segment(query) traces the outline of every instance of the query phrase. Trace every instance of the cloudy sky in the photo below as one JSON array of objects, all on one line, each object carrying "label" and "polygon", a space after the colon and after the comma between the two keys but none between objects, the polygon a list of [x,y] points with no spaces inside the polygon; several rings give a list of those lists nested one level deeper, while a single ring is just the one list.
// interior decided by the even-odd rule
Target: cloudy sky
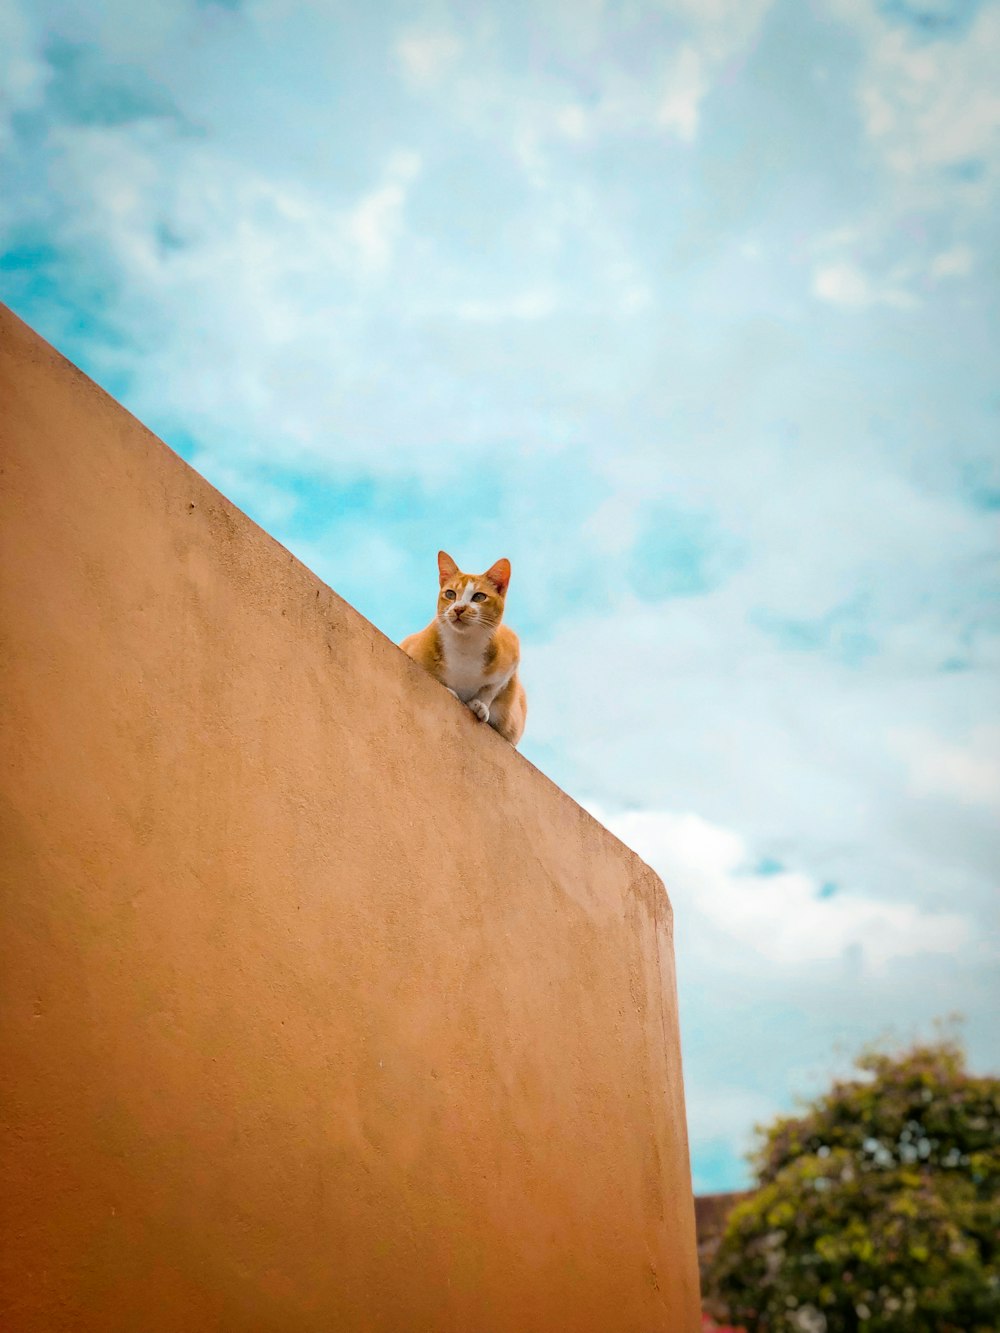
[{"label": "cloudy sky", "polygon": [[522,636],[531,715],[522,751],[657,867],[674,901],[695,1187],[739,1186],[751,1125],[818,1086],[859,1043],[961,1010],[974,1063],[995,1066],[1000,785],[1000,476],[996,234],[1000,188],[1000,5],[972,0],[375,0],[367,5],[276,0],[0,0],[0,295],[394,639],[426,622],[433,610],[439,545],[476,571],[507,554],[515,566],[508,615]]}]

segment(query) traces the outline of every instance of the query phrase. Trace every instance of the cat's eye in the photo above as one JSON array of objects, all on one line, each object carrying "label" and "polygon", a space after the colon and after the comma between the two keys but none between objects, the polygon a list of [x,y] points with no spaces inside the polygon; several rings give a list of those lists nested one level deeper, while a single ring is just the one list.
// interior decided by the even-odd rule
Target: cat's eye
[{"label": "cat's eye", "polygon": [[488,599],[487,598],[486,594],[478,591],[473,594],[472,600],[475,602],[482,602]]},{"label": "cat's eye", "polygon": [[444,593],[445,598],[449,600],[454,600],[456,596],[456,592],[451,589],[447,589]]}]

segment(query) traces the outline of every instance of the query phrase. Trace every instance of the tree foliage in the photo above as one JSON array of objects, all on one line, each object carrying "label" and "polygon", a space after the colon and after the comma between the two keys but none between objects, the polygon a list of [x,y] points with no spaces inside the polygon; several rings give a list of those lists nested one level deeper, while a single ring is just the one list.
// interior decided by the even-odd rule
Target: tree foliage
[{"label": "tree foliage", "polygon": [[706,1284],[709,1309],[754,1333],[990,1333],[1000,1329],[1000,1277],[997,1270],[1000,1227],[1000,1079],[970,1076],[958,1045],[945,1040],[893,1054],[869,1051],[856,1062],[856,1076],[838,1082],[800,1115],[782,1118],[761,1132],[754,1160],[759,1188],[730,1214]]}]

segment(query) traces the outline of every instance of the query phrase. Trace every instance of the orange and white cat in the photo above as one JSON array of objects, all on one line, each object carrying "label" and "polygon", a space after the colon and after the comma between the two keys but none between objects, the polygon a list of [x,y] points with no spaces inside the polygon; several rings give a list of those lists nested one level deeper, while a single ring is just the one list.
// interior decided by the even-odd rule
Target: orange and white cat
[{"label": "orange and white cat", "polygon": [[426,628],[404,639],[400,646],[410,657],[443,684],[481,720],[487,722],[514,746],[523,734],[527,709],[525,692],[518,677],[519,642],[515,632],[501,624],[511,571],[509,559],[500,559],[483,575],[461,573],[453,559],[443,551],[438,553],[439,587],[437,614]]}]

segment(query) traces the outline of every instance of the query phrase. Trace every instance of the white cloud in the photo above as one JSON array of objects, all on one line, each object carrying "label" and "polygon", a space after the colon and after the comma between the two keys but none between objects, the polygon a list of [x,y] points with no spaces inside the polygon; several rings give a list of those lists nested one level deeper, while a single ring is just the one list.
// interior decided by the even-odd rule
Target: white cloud
[{"label": "white cloud", "polygon": [[42,57],[35,31],[16,0],[6,0],[0,7],[0,150],[11,135],[10,122],[15,113],[31,109],[41,103],[49,77],[49,69]]},{"label": "white cloud", "polygon": [[[710,486],[723,531],[739,531],[748,555],[718,587],[698,597],[657,600],[657,571],[644,568],[641,581],[614,579],[614,606],[560,622],[546,641],[525,647],[525,672],[534,706],[531,742],[559,753],[573,786],[605,806],[696,810],[713,830],[738,830],[747,850],[797,866],[809,884],[792,882],[796,897],[830,880],[842,888],[807,913],[841,913],[846,899],[860,922],[879,918],[866,903],[918,904],[933,914],[953,901],[986,903],[994,884],[989,868],[998,854],[995,826],[972,806],[958,821],[950,804],[917,795],[901,762],[897,735],[918,724],[953,745],[997,703],[992,675],[999,645],[984,632],[974,651],[964,637],[962,613],[932,609],[953,606],[957,592],[945,570],[979,567],[994,546],[990,528],[949,499],[922,494],[892,474],[868,446],[859,453],[834,419],[829,424],[838,449],[836,466],[818,468],[820,455],[797,446],[783,455],[781,485],[760,484],[758,451],[748,446],[715,459]],[[583,534],[585,548],[610,565],[648,526],[658,475],[631,455]],[[657,518],[667,534],[678,494],[698,495],[704,482],[696,461],[712,462],[705,450],[670,455],[671,507]],[[918,939],[923,926],[904,913],[889,929]],[[750,609],[763,603],[779,609],[777,622],[756,619]],[[841,607],[843,619],[825,621],[818,607]],[[942,661],[964,659],[965,670],[941,672]],[[988,593],[970,586],[970,609]],[[861,495],[871,521],[858,522]]]},{"label": "white cloud", "polygon": [[584,107],[571,103],[557,109],[554,119],[558,130],[569,140],[582,141],[587,137],[589,128],[589,117]]},{"label": "white cloud", "polygon": [[659,0],[657,8],[680,15],[699,25],[739,30],[742,26],[755,27],[773,0]]},{"label": "white cloud", "polygon": [[383,272],[391,262],[395,242],[401,230],[403,210],[409,186],[421,170],[420,156],[411,152],[401,152],[393,155],[384,174],[383,182],[358,202],[348,215],[346,222],[347,234],[356,246],[362,266],[369,272]]},{"label": "white cloud", "polygon": [[[568,140],[582,144],[657,127],[687,143],[696,138],[702,106],[729,61],[747,48],[775,0],[715,0],[707,4],[657,0],[639,6],[627,23],[653,22],[665,12],[674,18],[673,32],[661,42],[660,71],[656,78],[637,77],[632,60],[616,56],[614,36],[622,24],[622,15],[611,5],[552,2],[546,9],[547,38],[563,57],[551,70],[532,66],[529,76],[512,72],[510,64],[497,49],[495,24],[472,25],[461,44],[452,34],[423,29],[405,33],[395,41],[395,55],[411,85],[439,95],[453,117],[485,133],[496,133],[513,148],[528,177],[541,186],[547,179],[547,156],[554,146]],[[577,98],[578,81],[565,72],[574,68],[586,71],[587,97],[585,105]]]},{"label": "white cloud", "polygon": [[617,305],[618,313],[628,317],[641,313],[649,309],[654,303],[654,298],[649,287],[642,280],[624,284]]},{"label": "white cloud", "polygon": [[636,542],[640,519],[639,506],[630,498],[623,495],[614,495],[602,501],[587,519],[582,534],[588,543],[592,543],[602,554],[624,556],[630,551]]},{"label": "white cloud", "polygon": [[838,305],[860,308],[869,305],[872,299],[870,285],[867,279],[856,266],[847,261],[821,266],[813,273],[813,292],[822,299]]},{"label": "white cloud", "polygon": [[447,71],[453,67],[462,52],[462,43],[452,33],[416,30],[404,33],[398,37],[394,51],[408,80],[416,86],[425,89],[437,85]]},{"label": "white cloud", "polygon": [[766,874],[754,872],[751,852],[742,836],[695,815],[656,811],[629,812],[610,817],[594,810],[598,818],[653,866],[663,879],[677,911],[706,918],[720,935],[771,964],[796,970],[818,961],[840,959],[853,951],[877,969],[891,961],[923,953],[957,953],[969,940],[969,923],[959,914],[929,912],[912,903],[881,901],[846,889],[824,898],[820,884],[807,874],[785,870]]},{"label": "white cloud", "polygon": [[813,273],[812,290],[817,297],[832,304],[849,309],[860,310],[879,304],[901,309],[912,309],[918,304],[917,299],[902,286],[885,281],[875,282],[855,264],[847,259],[818,266]]},{"label": "white cloud", "polygon": [[[144,124],[123,127],[65,126],[50,133],[50,201],[60,209],[56,230],[60,246],[86,263],[98,265],[115,295],[113,315],[118,331],[139,349],[129,364],[134,410],[163,422],[176,410],[161,388],[165,382],[183,384],[185,428],[213,440],[217,452],[229,438],[245,460],[256,455],[302,461],[325,448],[341,407],[341,378],[330,373],[331,363],[342,367],[356,356],[357,305],[383,286],[406,239],[405,210],[409,190],[421,169],[420,155],[404,149],[388,154],[377,182],[348,205],[334,204],[307,186],[262,175],[230,159],[204,140],[177,136],[169,126]],[[356,371],[355,387],[363,393],[367,368]],[[97,347],[93,355],[115,358],[118,350]]]},{"label": "white cloud", "polygon": [[[934,36],[899,10],[890,11],[867,0],[825,0],[830,10],[848,25],[859,45],[860,63],[855,82],[855,94],[874,172],[866,206],[843,229],[812,242],[813,253],[832,252],[813,274],[813,294],[844,309],[869,310],[881,305],[907,310],[944,279],[966,277],[972,270],[974,254],[968,238],[986,245],[1000,179],[1000,91],[995,72],[1000,62],[1000,7],[985,4],[965,27]],[[962,293],[967,301],[980,302],[979,291]]]},{"label": "white cloud", "polygon": [[917,797],[940,796],[973,806],[1000,808],[1000,728],[993,726],[978,727],[966,745],[958,745],[924,728],[901,729],[893,737],[897,750],[908,763],[908,789]]},{"label": "white cloud", "polygon": [[935,256],[930,265],[930,274],[934,279],[966,277],[972,272],[974,265],[974,257],[970,247],[963,245],[958,245]]},{"label": "white cloud", "polygon": [[527,291],[501,299],[461,300],[455,309],[456,316],[461,320],[473,323],[491,324],[509,321],[534,321],[547,318],[556,308],[556,298],[551,290]]},{"label": "white cloud", "polygon": [[701,103],[710,88],[702,58],[696,49],[689,44],[683,44],[666,77],[666,89],[658,110],[657,119],[662,127],[676,134],[682,141],[691,142],[696,134]]},{"label": "white cloud", "polygon": [[658,0],[657,8],[686,20],[694,31],[702,33],[707,46],[713,56],[721,58],[731,55],[752,39],[768,12],[773,6],[775,0]]},{"label": "white cloud", "polygon": [[892,169],[905,178],[977,159],[995,160],[1000,139],[1000,91],[995,74],[1000,60],[1000,12],[996,5],[984,5],[965,34],[930,43],[916,29],[888,21],[866,0],[830,0],[833,8],[849,19],[862,33],[868,60],[858,93],[868,133]]},{"label": "white cloud", "polygon": [[696,138],[702,106],[728,62],[749,46],[772,5],[774,0],[663,0],[661,7],[684,21],[688,34],[668,63],[663,90],[655,116],[656,121],[668,132],[689,143]]}]

